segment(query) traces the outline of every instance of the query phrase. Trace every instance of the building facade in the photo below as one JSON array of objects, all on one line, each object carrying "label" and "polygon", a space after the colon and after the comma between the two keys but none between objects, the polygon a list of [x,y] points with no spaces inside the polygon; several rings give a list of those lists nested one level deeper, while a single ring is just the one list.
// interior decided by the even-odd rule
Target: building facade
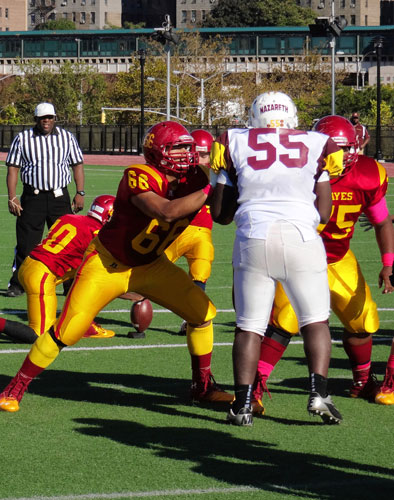
[{"label": "building facade", "polygon": [[380,25],[380,16],[381,0],[296,0],[299,6],[310,8],[315,11],[318,17],[330,17],[332,10],[332,2],[334,1],[334,12],[335,16],[344,15],[349,25],[354,26],[375,26]]},{"label": "building facade", "polygon": [[77,30],[95,30],[113,27],[121,27],[121,15],[122,9],[121,0],[24,0],[27,5],[27,29],[32,30],[36,29],[38,25],[50,20],[66,19],[74,22]]},{"label": "building facade", "polygon": [[1,0],[0,5],[0,31],[22,31],[27,30],[27,0]]},{"label": "building facade", "polygon": [[202,24],[209,13],[216,5],[218,0],[176,0],[176,28],[188,28],[195,27]]}]

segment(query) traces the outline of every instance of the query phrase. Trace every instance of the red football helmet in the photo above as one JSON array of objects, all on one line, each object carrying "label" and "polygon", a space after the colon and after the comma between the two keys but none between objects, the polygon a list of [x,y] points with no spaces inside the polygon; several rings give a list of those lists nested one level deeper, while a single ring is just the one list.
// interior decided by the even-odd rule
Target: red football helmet
[{"label": "red football helmet", "polygon": [[192,130],[191,135],[194,139],[196,143],[196,151],[199,152],[205,152],[209,153],[211,150],[212,144],[214,140],[213,136],[207,131],[202,129],[197,129],[193,131]]},{"label": "red football helmet", "polygon": [[[164,121],[153,126],[148,130],[144,139],[143,148],[143,153],[147,162],[157,168],[171,174],[178,173],[186,173],[190,167],[195,167],[198,163],[198,153],[196,153],[196,145],[194,139],[183,125],[173,121]],[[183,152],[176,148],[185,146],[188,150]]]},{"label": "red football helmet", "polygon": [[87,215],[97,219],[104,225],[111,217],[113,213],[113,205],[115,200],[115,196],[109,195],[104,194],[99,196],[94,199],[88,212]]},{"label": "red football helmet", "polygon": [[322,118],[315,124],[314,129],[331,137],[338,146],[349,148],[349,150],[345,152],[344,161],[344,168],[342,175],[348,171],[353,166],[357,160],[358,154],[356,133],[354,127],[350,121],[342,116],[335,115],[331,115]]}]

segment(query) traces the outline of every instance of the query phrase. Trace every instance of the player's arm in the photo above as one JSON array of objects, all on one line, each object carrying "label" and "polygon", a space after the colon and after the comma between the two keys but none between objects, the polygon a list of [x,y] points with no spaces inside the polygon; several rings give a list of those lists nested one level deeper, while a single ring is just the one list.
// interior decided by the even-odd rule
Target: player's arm
[{"label": "player's arm", "polygon": [[222,170],[217,177],[217,181],[210,202],[210,209],[213,220],[218,223],[224,225],[230,224],[238,207],[237,201],[238,195],[237,190],[230,180],[227,173]]},{"label": "player's arm", "polygon": [[381,253],[383,266],[379,274],[379,288],[383,287],[383,294],[392,293],[394,290],[390,280],[393,271],[394,249],[394,229],[390,215],[388,215],[383,221],[374,224],[376,240]]},{"label": "player's arm", "polygon": [[177,219],[184,217],[197,211],[205,204],[209,193],[209,184],[206,188],[198,190],[186,196],[172,200],[169,200],[160,196],[152,191],[148,191],[131,196],[131,202],[146,215],[152,218],[159,219],[167,222],[171,222]]},{"label": "player's arm", "polygon": [[320,223],[324,224],[328,223],[331,214],[332,204],[332,197],[331,186],[329,181],[328,172],[323,172],[319,179],[315,184],[314,192],[316,196],[315,205],[320,215]]}]

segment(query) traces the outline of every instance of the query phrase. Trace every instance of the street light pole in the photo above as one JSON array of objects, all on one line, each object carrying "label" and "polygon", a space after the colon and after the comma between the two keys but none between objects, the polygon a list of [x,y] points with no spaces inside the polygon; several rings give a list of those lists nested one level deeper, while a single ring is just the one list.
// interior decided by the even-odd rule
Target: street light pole
[{"label": "street light pole", "polygon": [[146,58],[146,52],[143,48],[138,51],[138,55],[140,64],[140,107],[141,111],[140,112],[140,144],[142,145],[144,134],[144,127],[145,129],[144,120],[144,107],[145,109],[144,102],[144,69]]},{"label": "street light pole", "polygon": [[[335,115],[336,106],[335,101],[335,56],[336,42],[335,37],[332,33],[330,42],[331,52],[331,115]],[[334,0],[331,0],[331,22],[333,22],[335,18],[335,4]]]},{"label": "street light pole", "polygon": [[178,36],[173,33],[171,24],[170,15],[166,14],[164,23],[163,23],[161,28],[154,28],[154,33],[152,34],[152,38],[158,41],[165,46],[164,50],[166,51],[167,55],[167,83],[166,92],[167,96],[166,109],[166,119],[170,121],[170,100],[171,94],[170,90],[171,82],[171,71],[170,67],[171,47],[171,43],[178,44],[179,40]]},{"label": "street light pole", "polygon": [[381,78],[380,74],[381,58],[383,43],[383,37],[377,37],[374,41],[374,45],[376,49],[377,65],[377,102],[376,125],[376,148],[375,159],[380,162],[383,158],[381,148]]}]

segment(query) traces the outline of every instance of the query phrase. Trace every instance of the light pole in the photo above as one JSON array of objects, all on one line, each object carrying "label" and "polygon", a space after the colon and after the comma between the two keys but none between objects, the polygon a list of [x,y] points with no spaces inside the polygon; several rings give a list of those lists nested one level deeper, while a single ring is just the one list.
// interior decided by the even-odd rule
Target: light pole
[{"label": "light pole", "polygon": [[172,32],[172,27],[170,17],[170,15],[166,14],[164,23],[163,23],[161,28],[154,28],[154,33],[151,35],[153,39],[165,46],[164,49],[167,54],[167,81],[166,92],[167,96],[166,107],[166,119],[170,121],[170,102],[171,92],[170,88],[171,84],[171,71],[170,67],[171,47],[171,42],[175,45],[179,43],[179,37]]},{"label": "light pole", "polygon": [[[331,49],[331,114],[335,115],[335,57],[336,37],[340,36],[343,29],[347,26],[347,21],[343,15],[335,17],[335,0],[331,0],[331,15],[328,17],[317,17],[314,24],[308,25],[312,36],[325,36],[329,35],[330,37],[329,45]],[[317,8],[320,9],[325,9],[325,1],[321,1]]]},{"label": "light pole", "polygon": [[[169,83],[171,84],[169,85],[176,88],[176,118],[179,119],[180,117],[180,106],[179,89],[180,85],[178,84]],[[147,77],[147,81],[153,82],[154,81],[159,81],[165,83],[166,83],[166,81],[160,78],[152,77]]]},{"label": "light pole", "polygon": [[141,111],[140,112],[140,144],[142,145],[144,134],[144,127],[145,129],[144,120],[144,69],[146,58],[146,53],[145,49],[139,49],[138,54],[140,65],[140,107]]},{"label": "light pole", "polygon": [[381,80],[380,73],[381,57],[383,45],[384,37],[377,37],[373,40],[376,51],[377,63],[377,103],[376,126],[376,149],[375,158],[377,161],[381,161],[383,157],[381,149]]},{"label": "light pole", "polygon": [[[201,125],[204,125],[205,117],[205,110],[206,106],[205,97],[205,82],[206,82],[215,77],[221,74],[222,73],[216,73],[207,77],[208,78],[199,78],[192,74],[176,70],[172,72],[177,75],[186,75],[190,77],[200,83],[200,95],[201,117]],[[226,76],[232,72],[225,72],[222,76]]]}]

